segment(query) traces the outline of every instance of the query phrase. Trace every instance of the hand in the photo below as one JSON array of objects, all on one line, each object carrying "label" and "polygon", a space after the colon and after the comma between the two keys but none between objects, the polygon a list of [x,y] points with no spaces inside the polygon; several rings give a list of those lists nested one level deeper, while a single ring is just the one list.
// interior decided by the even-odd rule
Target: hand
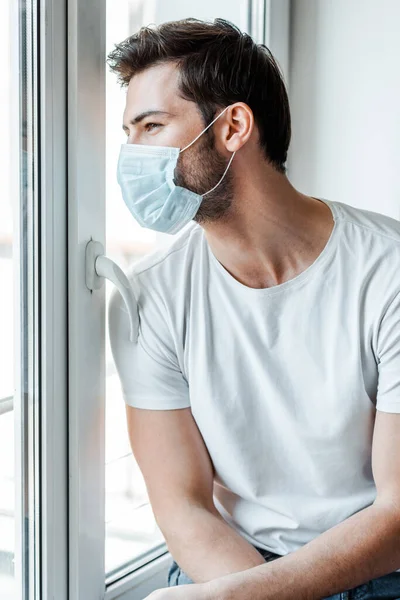
[{"label": "hand", "polygon": [[217,596],[211,594],[211,591],[208,582],[200,584],[190,584],[158,589],[142,600],[218,600]]},{"label": "hand", "polygon": [[[249,571],[244,571],[229,574],[205,583],[182,585],[159,589],[153,592],[142,600],[247,600],[251,599],[254,600],[254,596],[249,588]],[[267,596],[263,594],[263,600],[268,600]]]}]

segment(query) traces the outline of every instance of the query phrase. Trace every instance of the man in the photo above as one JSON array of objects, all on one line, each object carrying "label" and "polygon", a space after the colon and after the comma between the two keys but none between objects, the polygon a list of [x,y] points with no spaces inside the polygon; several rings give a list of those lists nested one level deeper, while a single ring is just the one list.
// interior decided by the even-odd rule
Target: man
[{"label": "man", "polygon": [[110,340],[124,395],[131,446],[144,477],[154,514],[174,560],[168,576],[169,588],[151,593],[151,599],[283,600],[333,598],[400,598],[400,221],[334,200],[313,198],[296,190],[287,179],[285,165],[290,138],[290,113],[285,87],[278,66],[268,49],[220,18],[211,23],[190,19],[143,29],[114,48],[108,62],[128,89],[123,124],[128,139],[121,152],[117,173],[125,203],[142,226],[177,235],[170,246],[138,260],[128,272],[138,303],[140,325],[137,343],[130,343],[128,318],[119,292],[113,293],[109,308]]}]

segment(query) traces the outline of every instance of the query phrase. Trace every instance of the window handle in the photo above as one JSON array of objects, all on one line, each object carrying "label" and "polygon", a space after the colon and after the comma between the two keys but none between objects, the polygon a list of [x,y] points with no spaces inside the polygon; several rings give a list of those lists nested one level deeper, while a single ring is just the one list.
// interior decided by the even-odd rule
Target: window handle
[{"label": "window handle", "polygon": [[120,267],[114,262],[104,255],[104,249],[101,243],[91,240],[86,247],[86,284],[89,290],[100,289],[104,282],[104,278],[110,280],[119,290],[125,303],[128,312],[130,324],[130,342],[137,342],[139,328],[139,322],[137,302],[132,288],[127,277]]}]

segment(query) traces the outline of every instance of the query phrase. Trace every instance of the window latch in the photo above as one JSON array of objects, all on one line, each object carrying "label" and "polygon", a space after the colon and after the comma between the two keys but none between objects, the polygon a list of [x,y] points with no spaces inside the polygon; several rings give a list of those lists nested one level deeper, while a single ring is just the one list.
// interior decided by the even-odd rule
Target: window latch
[{"label": "window latch", "polygon": [[103,285],[105,278],[111,281],[119,290],[125,303],[128,312],[130,324],[130,342],[137,342],[139,328],[139,322],[137,302],[132,288],[127,277],[120,267],[114,262],[104,255],[104,249],[102,243],[91,240],[86,247],[86,285],[91,292],[96,289],[100,289]]}]

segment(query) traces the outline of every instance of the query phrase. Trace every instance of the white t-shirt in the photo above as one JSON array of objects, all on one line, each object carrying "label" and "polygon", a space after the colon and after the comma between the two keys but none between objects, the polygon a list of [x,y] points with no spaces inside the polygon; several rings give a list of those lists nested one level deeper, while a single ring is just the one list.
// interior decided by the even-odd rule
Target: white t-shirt
[{"label": "white t-shirt", "polygon": [[200,226],[193,221],[168,246],[134,262],[128,273],[139,305],[140,325],[138,343],[130,343],[128,315],[119,292],[114,289],[109,306],[109,331],[112,351],[127,404],[150,410],[190,408],[215,466],[214,503],[225,520],[253,545],[285,556],[374,501],[376,493],[371,467],[371,446],[376,409],[400,414],[400,220],[337,201],[322,199],[331,209],[335,223],[327,244],[314,263],[297,276],[281,284],[259,290],[240,283],[217,261]]}]

